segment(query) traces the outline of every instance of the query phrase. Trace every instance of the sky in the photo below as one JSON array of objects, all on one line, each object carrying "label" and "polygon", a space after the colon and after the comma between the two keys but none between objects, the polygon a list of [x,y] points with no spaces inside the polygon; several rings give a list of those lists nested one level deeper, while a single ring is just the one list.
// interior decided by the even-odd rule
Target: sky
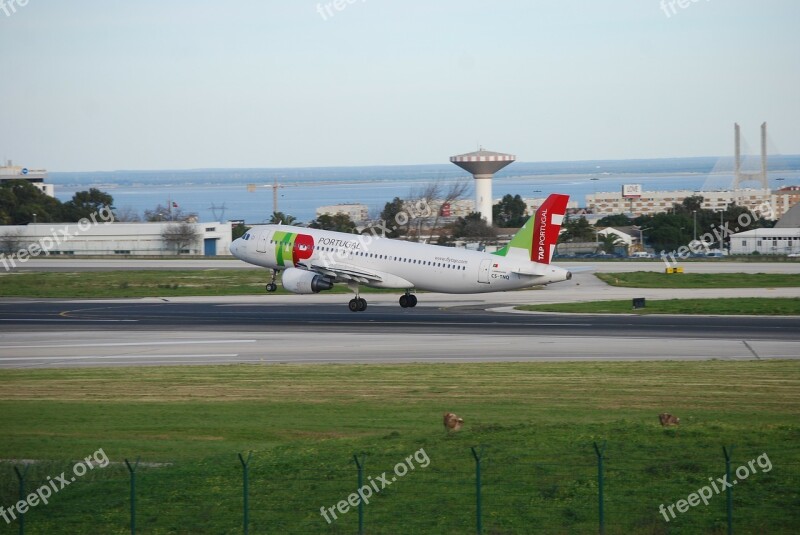
[{"label": "sky", "polygon": [[739,122],[750,147],[758,148],[759,124],[768,121],[772,151],[800,155],[800,3],[796,0],[511,0],[323,0],[69,0],[0,0],[0,158],[51,171],[342,166],[446,163],[451,155],[473,151],[478,147],[515,154],[519,161],[560,161],[732,155],[733,122]]}]

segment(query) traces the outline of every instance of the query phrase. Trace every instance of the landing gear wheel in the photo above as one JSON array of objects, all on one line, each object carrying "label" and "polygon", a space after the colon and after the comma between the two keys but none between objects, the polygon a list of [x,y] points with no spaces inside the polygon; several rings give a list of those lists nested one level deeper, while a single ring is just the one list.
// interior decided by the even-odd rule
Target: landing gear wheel
[{"label": "landing gear wheel", "polygon": [[410,306],[409,303],[409,295],[408,295],[403,294],[399,299],[399,303],[402,308],[406,308]]},{"label": "landing gear wheel", "polygon": [[407,297],[408,303],[407,307],[415,307],[417,304],[417,299],[415,295],[411,294],[410,293]]},{"label": "landing gear wheel", "polygon": [[366,300],[362,298],[357,298],[358,304],[358,311],[361,312],[365,311],[367,307],[367,302]]},{"label": "landing gear wheel", "polygon": [[354,298],[354,299],[349,300],[348,307],[351,312],[355,312],[359,311],[360,305],[360,301]]},{"label": "landing gear wheel", "polygon": [[275,283],[277,275],[277,270],[272,269],[274,270],[271,270],[271,278],[270,282],[266,285],[266,291],[269,293],[275,292],[277,290],[277,286]]}]

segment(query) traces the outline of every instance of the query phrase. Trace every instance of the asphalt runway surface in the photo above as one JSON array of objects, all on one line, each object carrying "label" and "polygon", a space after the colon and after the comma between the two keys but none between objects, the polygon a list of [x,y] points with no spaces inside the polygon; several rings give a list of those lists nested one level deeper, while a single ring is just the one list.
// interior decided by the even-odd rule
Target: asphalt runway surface
[{"label": "asphalt runway surface", "polygon": [[346,308],[347,295],[317,296],[260,296],[222,299],[206,298],[109,300],[0,300],[0,368],[248,363],[339,363],[639,360],[674,360],[800,358],[800,318],[774,317],[744,317],[526,314],[510,313],[500,297],[423,295],[416,309],[401,309],[392,294],[365,295],[371,304],[366,312],[352,313]]},{"label": "asphalt runway surface", "polygon": [[[366,312],[352,313],[347,308],[348,294],[280,295],[84,300],[60,299],[0,299],[0,368],[260,363],[343,363],[639,360],[756,359],[800,358],[800,317],[745,317],[531,314],[512,313],[514,304],[576,302],[643,297],[647,299],[747,297],[800,297],[800,288],[678,289],[640,289],[608,286],[589,272],[579,272],[569,281],[534,290],[474,295],[419,294],[419,306],[404,310],[397,305],[398,293],[363,294],[370,304]],[[134,260],[36,259],[25,266],[56,271],[177,268],[182,269],[251,268],[238,260]],[[703,262],[686,264],[686,272],[800,273],[800,263],[749,263]],[[595,264],[595,271],[663,270],[663,262],[612,262]]]}]

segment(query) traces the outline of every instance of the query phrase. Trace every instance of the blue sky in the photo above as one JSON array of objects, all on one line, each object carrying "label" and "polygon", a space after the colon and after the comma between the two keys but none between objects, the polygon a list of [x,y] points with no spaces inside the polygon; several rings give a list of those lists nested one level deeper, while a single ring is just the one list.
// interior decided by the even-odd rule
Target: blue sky
[{"label": "blue sky", "polygon": [[759,123],[768,121],[772,148],[784,154],[800,154],[800,3],[795,0],[689,0],[666,15],[659,0],[538,0],[342,1],[343,10],[317,1],[30,0],[23,6],[4,0],[9,15],[0,10],[0,156],[51,171],[406,164],[447,162],[449,156],[483,147],[517,154],[519,161],[541,161],[731,155],[733,121],[738,121],[751,147],[757,148]]}]

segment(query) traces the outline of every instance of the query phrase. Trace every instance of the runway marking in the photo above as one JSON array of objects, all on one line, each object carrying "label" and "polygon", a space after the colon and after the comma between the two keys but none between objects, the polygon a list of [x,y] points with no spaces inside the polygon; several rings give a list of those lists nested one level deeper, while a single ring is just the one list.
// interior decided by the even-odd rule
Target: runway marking
[{"label": "runway marking", "polygon": [[5,349],[21,349],[44,348],[90,347],[114,347],[137,346],[166,345],[182,345],[199,344],[222,343],[256,343],[253,338],[248,340],[191,340],[183,341],[161,342],[156,341],[150,342],[134,342],[112,343],[97,343],[75,344],[43,345],[34,345],[0,346],[0,350]]},{"label": "runway marking", "polygon": [[757,353],[746,340],[743,340],[742,342],[752,354],[756,359],[760,360],[760,356]]},{"label": "runway marking", "polygon": [[76,319],[63,317],[61,318],[42,319],[20,318],[0,318],[0,321],[15,322],[56,322],[60,323],[75,322],[137,322],[140,320],[128,319]]},{"label": "runway marking", "polygon": [[72,360],[103,359],[143,359],[143,361],[162,358],[176,358],[180,359],[189,358],[212,358],[223,357],[230,358],[239,356],[239,354],[194,354],[182,355],[176,354],[154,355],[109,355],[87,356],[45,356],[23,357],[0,357],[0,361],[38,361],[45,360],[49,361]]}]

